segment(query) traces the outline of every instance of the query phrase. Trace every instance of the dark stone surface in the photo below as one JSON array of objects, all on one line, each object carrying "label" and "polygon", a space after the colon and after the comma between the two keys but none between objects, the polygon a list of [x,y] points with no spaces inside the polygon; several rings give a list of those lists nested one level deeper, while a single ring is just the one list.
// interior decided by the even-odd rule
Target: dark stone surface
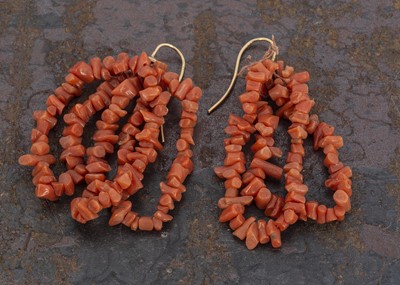
[{"label": "dark stone surface", "polygon": [[[400,284],[400,142],[400,37],[400,4],[399,0],[387,1],[182,1],[113,1],[8,0],[0,2],[0,118],[1,122],[0,173],[0,264],[0,284]],[[122,227],[111,228],[106,225],[108,213],[89,225],[79,225],[69,217],[69,197],[55,203],[42,202],[34,197],[29,169],[18,166],[17,158],[29,150],[29,132],[33,125],[32,111],[44,107],[45,97],[61,82],[69,67],[79,59],[87,59],[93,55],[103,56],[124,51],[134,54],[144,50],[150,53],[159,42],[174,43],[185,54],[188,64],[186,72],[204,91],[196,134],[195,161],[196,170],[186,183],[188,190],[182,202],[173,212],[175,219],[160,233],[134,233]],[[234,238],[226,226],[218,223],[217,199],[223,194],[222,182],[213,175],[212,167],[221,164],[223,157],[223,132],[229,112],[240,113],[237,97],[243,89],[243,80],[239,80],[231,97],[213,116],[206,116],[206,109],[221,96],[228,84],[238,50],[250,38],[275,35],[281,52],[280,57],[298,70],[309,70],[312,76],[310,84],[311,93],[317,102],[315,110],[323,120],[334,125],[346,141],[340,157],[354,169],[353,209],[344,222],[320,226],[313,223],[299,223],[283,234],[283,248],[273,251],[269,244],[248,252],[242,242]],[[166,147],[146,178],[145,188],[139,196],[134,198],[134,208],[146,214],[155,205],[158,194],[158,182],[164,176],[174,154],[172,150],[177,134],[177,113],[169,115]],[[305,178],[311,189],[309,196],[331,204],[331,193],[322,186],[326,173],[322,166],[321,156],[311,153],[305,161]],[[172,52],[164,50],[158,55],[176,71],[180,62]],[[255,59],[261,55],[266,46],[260,43],[247,51]],[[276,141],[287,150],[287,139],[282,131]],[[62,130],[60,126],[51,138],[54,143]],[[172,105],[172,113],[178,109]]]}]

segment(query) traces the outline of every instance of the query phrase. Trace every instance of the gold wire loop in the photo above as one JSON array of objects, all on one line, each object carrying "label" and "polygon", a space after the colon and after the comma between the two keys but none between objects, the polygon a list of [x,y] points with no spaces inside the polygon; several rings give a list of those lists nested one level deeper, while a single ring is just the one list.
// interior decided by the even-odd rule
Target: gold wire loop
[{"label": "gold wire loop", "polygon": [[[182,79],[184,74],[186,64],[185,59],[181,51],[175,46],[171,44],[167,43],[160,43],[155,49],[149,58],[152,62],[156,62],[157,60],[155,57],[160,48],[164,47],[168,47],[172,49],[180,56],[182,64],[178,80],[179,80],[179,83]],[[163,124],[160,129],[161,135],[161,140],[163,144],[165,141]]]},{"label": "gold wire loop", "polygon": [[237,78],[241,59],[243,54],[249,46],[258,41],[265,41],[269,43],[270,45],[269,49],[268,49],[263,57],[263,59],[267,58],[271,58],[271,60],[275,60],[276,56],[279,52],[279,50],[277,46],[273,35],[271,39],[263,37],[255,38],[247,42],[242,48],[239,53],[237,58],[233,75],[231,82],[227,90],[223,96],[208,110],[208,114],[210,114],[228,97],[233,88]]},{"label": "gold wire loop", "polygon": [[155,57],[160,48],[164,47],[168,47],[174,50],[180,57],[181,58],[182,64],[179,77],[179,81],[181,81],[183,77],[185,69],[186,64],[185,59],[181,51],[175,46],[171,44],[167,43],[160,43],[155,49],[149,58],[150,60],[154,62],[158,60]]}]

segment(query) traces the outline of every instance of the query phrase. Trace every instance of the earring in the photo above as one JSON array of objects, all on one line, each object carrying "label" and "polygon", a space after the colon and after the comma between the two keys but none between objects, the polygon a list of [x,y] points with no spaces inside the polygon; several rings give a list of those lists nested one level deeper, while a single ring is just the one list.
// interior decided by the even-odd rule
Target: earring
[{"label": "earring", "polygon": [[[34,112],[33,116],[36,121],[36,125],[31,134],[31,154],[22,155],[18,160],[21,165],[34,167],[32,173],[36,196],[40,198],[55,201],[65,194],[69,196],[74,194],[76,185],[84,181],[87,185],[81,197],[72,199],[71,212],[73,218],[83,224],[98,217],[98,213],[103,209],[113,207],[109,225],[113,226],[121,223],[133,230],[139,229],[144,231],[161,230],[163,223],[170,221],[173,217],[167,213],[174,208],[174,203],[179,202],[186,189],[183,183],[188,175],[193,171],[192,154],[190,145],[194,145],[193,131],[197,121],[198,101],[202,95],[201,88],[194,86],[190,77],[182,81],[185,67],[185,60],[182,54],[175,46],[165,43],[159,45],[150,57],[144,52],[138,56],[130,57],[125,53],[120,53],[117,59],[109,55],[102,60],[96,57],[91,59],[89,63],[79,62],[70,69],[65,81],[46,101],[47,109]],[[179,138],[176,143],[177,155],[173,161],[166,178],[166,182],[160,182],[161,196],[157,208],[153,216],[141,216],[131,210],[132,204],[128,199],[143,187],[142,181],[147,164],[155,162],[158,153],[163,147],[159,140],[160,133],[164,143],[163,126],[168,109],[167,104],[172,96],[180,100],[183,108],[179,125],[181,129]],[[66,126],[59,141],[63,149],[60,160],[65,162],[68,170],[56,178],[50,167],[57,160],[50,152],[48,133],[57,123],[56,115],[61,116],[64,109],[73,98],[81,95],[83,86],[96,80],[103,80],[94,94],[81,104],[76,104],[63,117]],[[180,75],[167,71],[167,65],[155,59],[155,55],[161,47],[170,47],[178,53],[182,61],[182,65]],[[96,130],[93,136],[94,145],[89,147],[82,146],[82,137],[85,125],[95,113],[102,111],[101,119],[96,122]],[[118,167],[116,176],[111,180],[106,179],[106,173],[112,169],[106,159],[107,154],[114,153],[114,144],[118,144]],[[126,107],[135,98],[136,105],[131,116],[118,135],[119,120],[127,114]]]},{"label": "earring", "polygon": [[[226,155],[223,166],[215,167],[216,175],[225,180],[225,196],[218,201],[218,206],[222,211],[219,218],[219,222],[228,222],[234,236],[245,241],[248,249],[253,249],[259,244],[271,243],[272,247],[277,248],[281,247],[281,233],[299,220],[307,221],[307,219],[315,220],[320,224],[344,219],[345,213],[350,210],[351,182],[352,171],[349,166],[345,166],[339,160],[338,149],[343,146],[343,137],[334,135],[334,127],[319,121],[317,114],[309,114],[315,103],[309,96],[307,83],[310,78],[308,71],[295,73],[293,67],[286,65],[281,61],[274,62],[279,51],[274,39],[256,38],[245,44],[239,53],[232,81],[226,93],[209,111],[209,114],[226,99],[235,83],[242,54],[255,41],[266,41],[271,45],[262,59],[246,67],[246,92],[239,96],[245,114],[241,117],[231,114],[225,132],[230,136],[224,140]],[[305,154],[303,142],[309,135],[313,135],[314,150],[322,149],[325,155],[324,164],[328,169],[330,175],[324,185],[334,191],[333,198],[336,204],[332,209],[314,201],[306,201],[308,186],[304,183],[302,173]],[[291,123],[287,131],[291,139],[290,151],[287,155],[286,162],[283,168],[267,161],[274,157],[282,157],[283,153],[275,144],[273,136],[281,118],[288,119]],[[267,176],[281,181],[283,175],[285,180],[286,197],[271,193],[264,181]],[[265,216],[269,217],[268,222],[254,217],[244,218],[245,209],[254,201],[258,208],[264,211]],[[246,168],[246,158],[242,149],[249,141],[253,133],[256,139],[251,148],[253,155],[249,168]],[[265,99],[267,94],[277,107],[275,112]]]}]

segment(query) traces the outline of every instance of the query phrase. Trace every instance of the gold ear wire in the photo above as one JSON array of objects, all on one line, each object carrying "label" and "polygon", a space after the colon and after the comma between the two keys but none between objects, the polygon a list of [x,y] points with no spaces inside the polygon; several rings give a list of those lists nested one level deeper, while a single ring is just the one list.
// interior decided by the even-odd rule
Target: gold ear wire
[{"label": "gold ear wire", "polygon": [[[160,43],[155,49],[149,58],[152,62],[158,61],[157,60],[155,57],[160,48],[164,47],[168,47],[172,49],[180,56],[182,64],[178,80],[179,80],[179,83],[182,79],[184,74],[186,64],[185,59],[181,51],[175,46],[171,44],[167,43]],[[165,142],[163,125],[161,127],[160,133],[161,131],[161,138],[163,144]]]},{"label": "gold ear wire", "polygon": [[155,56],[161,47],[168,47],[172,49],[180,56],[182,63],[181,69],[179,77],[179,81],[181,81],[183,77],[185,69],[186,64],[185,59],[181,51],[175,46],[171,44],[167,43],[160,43],[155,49],[149,58],[150,60],[154,62],[158,60],[155,59]]},{"label": "gold ear wire", "polygon": [[249,46],[258,41],[265,41],[271,44],[270,45],[270,46],[266,53],[264,54],[263,59],[266,58],[270,58],[274,61],[276,56],[279,52],[278,46],[277,46],[273,35],[272,39],[266,38],[265,37],[255,38],[247,42],[242,48],[239,53],[237,58],[233,75],[231,82],[227,90],[223,96],[208,110],[208,114],[210,114],[228,97],[236,81],[240,64],[240,61],[243,54]]}]

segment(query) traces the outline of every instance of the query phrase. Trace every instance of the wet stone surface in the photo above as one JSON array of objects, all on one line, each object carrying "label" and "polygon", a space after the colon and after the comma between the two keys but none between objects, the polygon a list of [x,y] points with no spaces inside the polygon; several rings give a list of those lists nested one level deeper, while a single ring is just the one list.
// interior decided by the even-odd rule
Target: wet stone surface
[{"label": "wet stone surface", "polygon": [[[181,1],[113,1],[7,0],[0,3],[0,121],[1,141],[0,154],[0,284],[370,284],[400,284],[400,78],[400,1],[320,1]],[[79,225],[69,217],[69,198],[64,198],[55,204],[35,199],[29,169],[18,166],[16,158],[29,150],[29,133],[34,124],[31,118],[33,110],[44,108],[46,96],[60,84],[69,67],[82,58],[86,60],[95,55],[102,57],[124,51],[134,55],[143,50],[150,53],[159,42],[169,42],[179,47],[185,55],[188,64],[186,72],[204,91],[195,138],[195,171],[186,182],[188,190],[179,206],[173,212],[175,219],[159,233],[135,233],[121,226],[111,228],[106,225],[109,213],[104,211],[99,219],[86,225]],[[283,234],[283,248],[274,251],[268,244],[250,252],[241,241],[234,238],[226,225],[218,223],[217,201],[223,194],[223,183],[214,176],[212,168],[223,162],[223,130],[230,112],[241,114],[237,97],[242,92],[244,80],[240,78],[229,100],[210,117],[205,110],[220,97],[229,83],[237,53],[244,43],[251,38],[275,34],[281,53],[279,57],[297,69],[311,72],[310,93],[317,103],[314,111],[325,121],[334,125],[346,141],[340,157],[354,169],[352,210],[344,222],[320,226],[313,223],[298,223]],[[140,194],[132,199],[135,209],[149,214],[159,196],[158,182],[164,177],[174,155],[174,146],[178,131],[177,103],[173,103],[166,127],[167,134],[165,148],[146,176],[145,187]],[[327,175],[319,154],[310,153],[305,162],[305,181],[311,188],[310,197],[332,204],[331,193],[322,186]],[[158,57],[169,63],[172,70],[178,70],[179,62],[174,53],[163,49]],[[266,45],[258,44],[245,53],[255,59],[261,56]],[[56,143],[62,129],[61,125],[51,137],[53,151],[59,155],[60,149]],[[277,142],[285,151],[289,147],[283,131]],[[282,184],[271,189],[282,193]],[[93,125],[87,129],[89,134],[93,132]],[[64,168],[58,164],[56,172]]]}]

